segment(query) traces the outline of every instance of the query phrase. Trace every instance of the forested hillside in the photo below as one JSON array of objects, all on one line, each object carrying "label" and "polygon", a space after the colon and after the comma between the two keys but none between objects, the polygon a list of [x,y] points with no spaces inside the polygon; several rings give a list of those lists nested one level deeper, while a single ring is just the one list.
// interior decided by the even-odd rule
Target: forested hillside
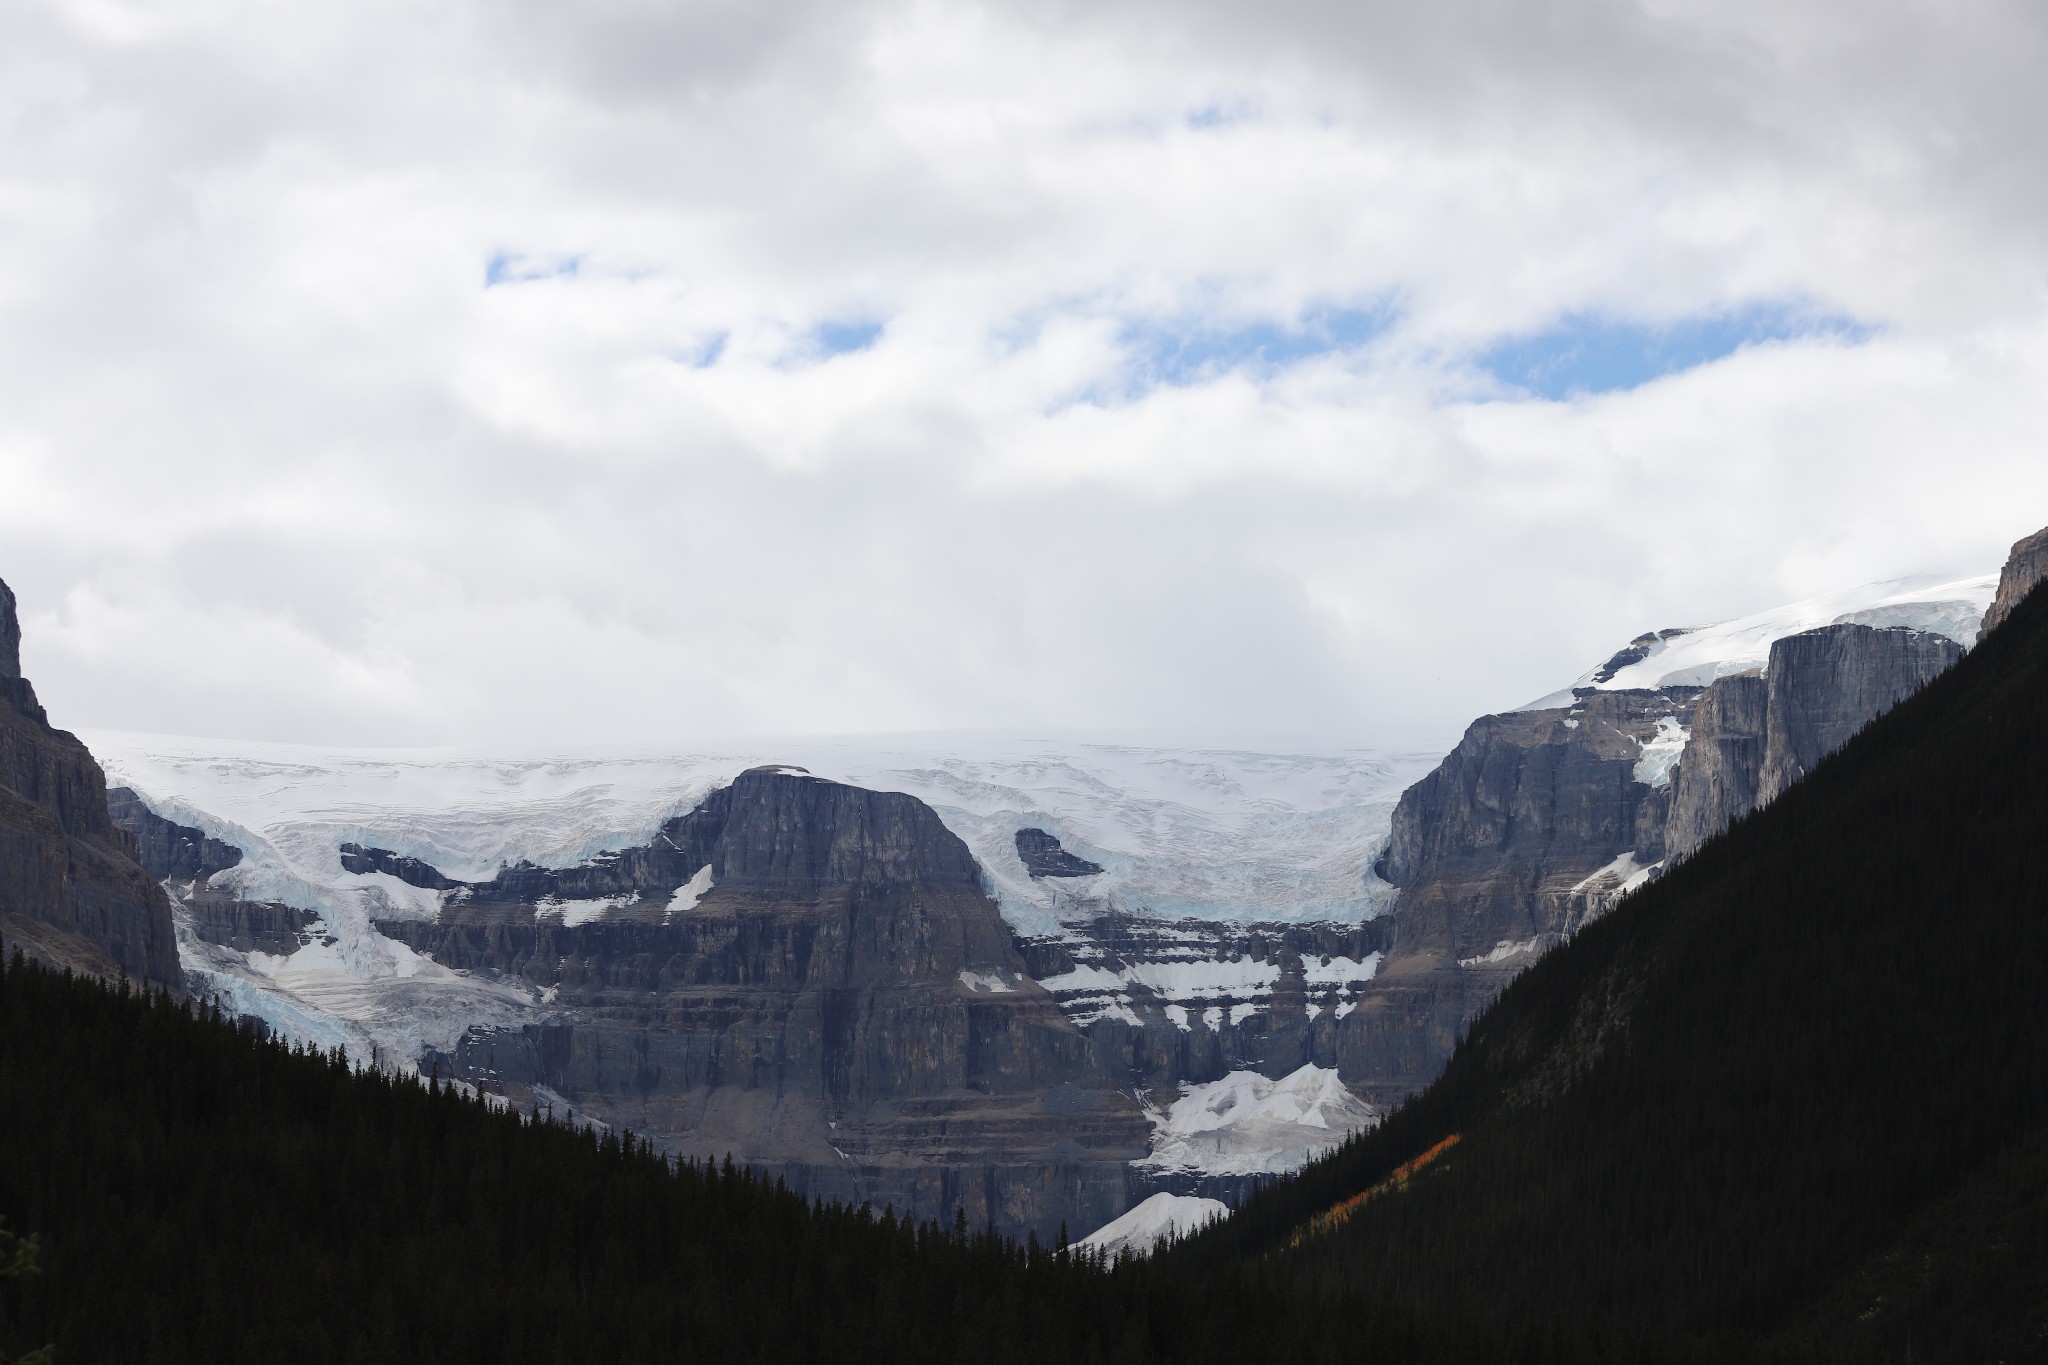
[{"label": "forested hillside", "polygon": [[0,1356],[54,1342],[57,1361],[731,1361],[1091,1358],[1089,1351],[1131,1340],[1130,1359],[1150,1358],[1146,1320],[1170,1305],[1138,1266],[1107,1272],[1047,1248],[1007,1246],[988,1234],[898,1223],[890,1213],[815,1207],[726,1166],[673,1165],[630,1138],[591,1135],[283,1046],[159,996],[143,996],[26,964],[17,955],[0,981],[0,1217],[40,1241],[41,1272],[0,1287]]},{"label": "forested hillside", "polygon": [[2048,1359],[2048,822],[2048,594],[2036,593],[1959,665],[1893,711],[1799,784],[1523,974],[1475,1025],[1440,1081],[1383,1125],[1167,1259],[1185,1271],[1264,1258],[1278,1281],[1356,1290],[1429,1320],[1555,1326],[1650,1350],[1687,1345],[1706,1359],[1763,1349],[1795,1359],[1834,1353],[1942,1360]]}]

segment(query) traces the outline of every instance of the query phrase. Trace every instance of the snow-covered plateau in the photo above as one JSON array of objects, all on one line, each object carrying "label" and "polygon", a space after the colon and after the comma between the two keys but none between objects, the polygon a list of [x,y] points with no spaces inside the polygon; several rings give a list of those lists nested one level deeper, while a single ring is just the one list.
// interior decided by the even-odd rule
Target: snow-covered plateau
[{"label": "snow-covered plateau", "polygon": [[1526,711],[1570,706],[1576,689],[1618,690],[1707,685],[1722,677],[1766,666],[1773,641],[1831,624],[1903,627],[1945,635],[1967,648],[1974,644],[1980,623],[1997,592],[1998,572],[1960,578],[1942,574],[1923,574],[1871,583],[1818,596],[1711,625],[1651,632],[1608,660],[1582,674],[1573,685],[1514,709]]}]

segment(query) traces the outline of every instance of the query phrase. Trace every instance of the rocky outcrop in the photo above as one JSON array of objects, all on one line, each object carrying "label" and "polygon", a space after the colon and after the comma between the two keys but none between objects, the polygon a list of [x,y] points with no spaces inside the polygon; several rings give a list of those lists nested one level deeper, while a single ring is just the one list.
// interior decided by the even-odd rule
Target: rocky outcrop
[{"label": "rocky outcrop", "polygon": [[1669,776],[1644,767],[1656,743],[1688,726],[1700,689],[1676,688],[1663,691],[1586,691],[1568,708],[1490,716],[1476,721],[1442,765],[1401,797],[1377,871],[1401,889],[1396,946],[1403,956],[1430,955],[1450,962],[1491,953],[1502,946],[1568,930],[1585,917],[1590,880],[1628,853],[1645,866],[1661,858]]},{"label": "rocky outcrop", "polygon": [[950,1221],[956,1208],[1016,1235],[1098,1226],[1129,1204],[1124,1163],[1145,1153],[1150,1129],[1133,1098],[1102,1080],[1088,1041],[1032,978],[966,847],[916,798],[836,784],[786,770],[754,769],[660,829],[651,843],[560,870],[522,865],[448,892],[435,922],[380,922],[379,928],[452,967],[517,976],[550,995],[553,1016],[519,1028],[474,1028],[429,1064],[527,1102],[560,1103],[693,1154],[734,1155],[803,1189]]},{"label": "rocky outcrop", "polygon": [[242,953],[261,952],[285,958],[314,940],[320,918],[312,911],[278,902],[247,900],[201,887],[179,904],[194,935],[204,942],[220,945]]},{"label": "rocky outcrop", "polygon": [[[1462,1030],[1516,972],[1617,899],[1790,785],[1859,730],[1954,663],[1962,647],[1937,632],[1839,622],[1773,641],[1765,670],[1722,677],[1705,689],[1673,686],[1652,691],[1576,691],[1574,706],[1481,718],[1439,768],[1402,796],[1379,873],[1400,888],[1393,947],[1381,972],[1337,1033],[1340,1072],[1355,1091],[1374,1103],[1389,1104],[1434,1079]],[[1600,671],[1610,676],[1674,633],[1641,636]]]},{"label": "rocky outcrop", "polygon": [[353,843],[344,843],[339,846],[340,863],[344,871],[357,874],[386,873],[408,884],[430,890],[449,890],[466,884],[447,877],[436,868],[421,860],[380,848],[369,848]]},{"label": "rocky outcrop", "polygon": [[15,595],[4,582],[0,582],[0,682],[21,680],[19,650],[22,637]]},{"label": "rocky outcrop", "polygon": [[1670,810],[1665,833],[1667,856],[1684,857],[1756,806],[1768,730],[1768,688],[1762,672],[1748,672],[1716,680],[1699,699],[1694,714],[1691,736],[1674,771]]},{"label": "rocky outcrop", "polygon": [[1018,856],[1033,879],[1089,876],[1099,874],[1104,870],[1101,865],[1081,858],[1065,850],[1058,838],[1039,828],[1023,828],[1015,833],[1015,845]]},{"label": "rocky outcrop", "polygon": [[2003,568],[1996,596],[1981,625],[1979,638],[2001,624],[2024,597],[2048,575],[2048,527],[2015,543]]},{"label": "rocky outcrop", "polygon": [[1768,734],[1758,780],[1758,803],[1773,799],[1876,718],[1954,664],[1962,656],[1962,647],[1942,635],[1906,629],[1875,629],[1864,625],[1837,624],[1774,641],[1767,671]]},{"label": "rocky outcrop", "polygon": [[51,728],[29,682],[21,677],[18,652],[20,630],[13,593],[0,583],[0,932],[11,947],[20,947],[53,963],[108,977],[123,973],[140,983],[177,989],[182,985],[170,907],[164,891],[138,861],[135,838],[111,821],[104,774],[76,736]]},{"label": "rocky outcrop", "polygon": [[109,814],[114,824],[136,838],[138,860],[158,881],[205,882],[213,873],[230,869],[242,862],[242,849],[210,837],[196,827],[181,825],[155,813],[133,789],[117,786],[108,791]]},{"label": "rocky outcrop", "polygon": [[1656,691],[1579,691],[1570,707],[1482,717],[1438,768],[1401,796],[1378,874],[1403,890],[1395,912],[1393,949],[1371,988],[1336,1032],[1339,1072],[1354,1091],[1375,1104],[1388,1105],[1433,1080],[1463,1027],[1515,973],[1576,928],[1661,859],[1671,803],[1669,760],[1691,723],[1701,688],[1673,688]]}]

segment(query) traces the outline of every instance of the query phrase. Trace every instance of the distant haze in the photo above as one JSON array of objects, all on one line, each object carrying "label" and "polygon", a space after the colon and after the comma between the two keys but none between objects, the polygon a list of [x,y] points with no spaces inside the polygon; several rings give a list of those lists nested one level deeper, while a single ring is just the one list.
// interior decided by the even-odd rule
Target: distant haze
[{"label": "distant haze", "polygon": [[0,18],[0,575],[21,597],[24,665],[60,725],[348,745],[600,746],[750,735],[989,729],[1212,742],[1436,743],[1472,717],[1554,690],[1643,630],[1723,619],[1880,578],[1994,571],[2012,539],[2048,523],[2047,9],[2031,3],[1341,4],[584,3],[301,6],[64,0]]}]

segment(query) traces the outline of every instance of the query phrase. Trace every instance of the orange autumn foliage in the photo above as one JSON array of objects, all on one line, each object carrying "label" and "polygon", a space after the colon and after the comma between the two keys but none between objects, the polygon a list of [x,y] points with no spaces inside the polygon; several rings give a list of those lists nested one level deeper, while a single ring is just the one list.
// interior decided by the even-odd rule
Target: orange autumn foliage
[{"label": "orange autumn foliage", "polygon": [[1299,1246],[1307,1238],[1332,1231],[1344,1224],[1355,1210],[1377,1196],[1405,1189],[1414,1174],[1432,1162],[1460,1141],[1460,1135],[1453,1132],[1416,1157],[1397,1167],[1388,1178],[1361,1192],[1345,1199],[1310,1220],[1294,1234],[1289,1244],[1290,1248]]}]

